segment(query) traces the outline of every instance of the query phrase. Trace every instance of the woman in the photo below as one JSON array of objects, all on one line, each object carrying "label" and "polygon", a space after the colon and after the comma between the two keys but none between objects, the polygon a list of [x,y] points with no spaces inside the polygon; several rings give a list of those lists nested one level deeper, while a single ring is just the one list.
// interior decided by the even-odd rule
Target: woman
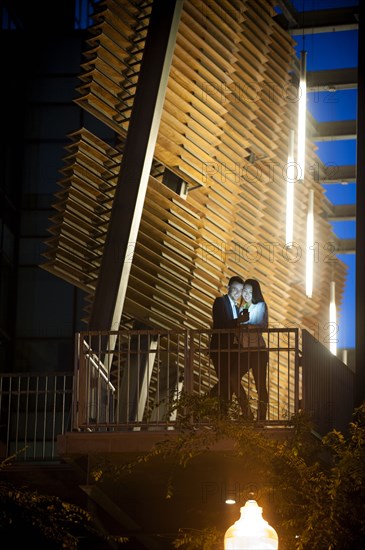
[{"label": "woman", "polygon": [[267,411],[268,401],[268,394],[266,382],[268,355],[265,342],[261,330],[268,328],[268,308],[263,296],[259,282],[254,279],[246,279],[242,293],[242,298],[245,303],[241,309],[248,309],[249,315],[249,320],[240,323],[240,339],[239,368],[235,382],[237,391],[235,391],[245,416],[252,417],[246,393],[242,392],[242,388],[240,382],[242,377],[251,369],[253,374],[258,397],[258,403],[257,420],[265,420]]}]

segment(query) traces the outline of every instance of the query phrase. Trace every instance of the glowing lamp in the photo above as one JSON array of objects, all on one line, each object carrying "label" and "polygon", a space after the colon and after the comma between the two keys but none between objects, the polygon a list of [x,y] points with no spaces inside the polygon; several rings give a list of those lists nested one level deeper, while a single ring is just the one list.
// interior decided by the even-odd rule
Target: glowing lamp
[{"label": "glowing lamp", "polygon": [[313,206],[314,202],[314,191],[310,189],[309,194],[307,217],[307,235],[306,270],[306,293],[307,297],[311,298],[313,290],[313,277],[314,255],[314,210]]},{"label": "glowing lamp", "polygon": [[297,133],[298,137],[297,142],[297,156],[298,168],[300,172],[300,180],[304,180],[305,168],[305,156],[306,134],[306,109],[307,97],[306,74],[306,51],[302,51],[300,57],[300,77],[298,111],[298,128]]},{"label": "glowing lamp", "polygon": [[287,188],[286,211],[286,246],[291,247],[293,239],[293,228],[294,206],[294,185],[295,177],[294,150],[294,130],[290,130],[289,139],[289,146],[287,168]]},{"label": "glowing lamp", "polygon": [[255,500],[248,500],[240,510],[241,516],[233,525],[229,527],[225,534],[224,541],[224,550],[278,550],[278,536],[274,528],[269,525],[262,517],[262,509]]},{"label": "glowing lamp", "polygon": [[[337,313],[335,293],[335,283],[333,280],[330,284],[330,299],[329,314],[329,318],[330,326],[332,331],[336,336],[337,332]],[[330,350],[332,354],[337,355],[337,340],[335,337],[331,337],[330,342]]]}]

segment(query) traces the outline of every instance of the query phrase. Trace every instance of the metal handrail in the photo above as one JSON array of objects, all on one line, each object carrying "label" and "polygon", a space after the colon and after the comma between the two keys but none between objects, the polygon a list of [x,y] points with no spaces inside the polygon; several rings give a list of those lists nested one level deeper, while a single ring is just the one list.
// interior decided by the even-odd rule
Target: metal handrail
[{"label": "metal handrail", "polygon": [[[195,330],[172,331],[156,330],[100,332],[95,331],[78,333],[76,354],[75,377],[78,381],[76,398],[78,402],[73,423],[74,429],[94,431],[103,430],[119,430],[134,427],[170,426],[172,421],[167,412],[174,399],[181,391],[204,395],[217,380],[209,358],[211,336],[215,333],[226,334],[232,332],[237,335],[239,331],[226,329],[216,330],[199,329]],[[298,410],[300,397],[299,348],[298,328],[269,328],[258,331],[266,337],[269,357],[270,389],[273,403],[268,421],[282,422]],[[102,377],[89,359],[91,352],[95,358],[103,358],[110,348],[108,341],[109,336],[113,338],[113,355],[105,362],[113,364],[109,370],[104,369]],[[248,374],[246,384],[250,399],[255,400],[255,390]],[[249,352],[254,353],[258,348],[251,348]]]}]

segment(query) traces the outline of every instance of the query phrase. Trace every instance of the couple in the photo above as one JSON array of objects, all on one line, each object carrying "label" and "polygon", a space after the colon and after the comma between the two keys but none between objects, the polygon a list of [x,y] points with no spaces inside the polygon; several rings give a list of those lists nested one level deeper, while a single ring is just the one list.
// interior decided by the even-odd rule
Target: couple
[{"label": "couple", "polygon": [[[253,419],[253,414],[250,408],[246,392],[241,383],[242,378],[251,368],[253,375],[258,397],[258,403],[257,420],[265,420],[268,406],[268,393],[266,383],[266,377],[268,357],[265,341],[260,330],[268,328],[268,309],[263,297],[259,282],[253,278],[245,281],[239,276],[234,276],[228,281],[227,294],[215,299],[212,312],[213,320],[213,329],[231,329],[224,332],[213,332],[210,343],[210,354],[218,380],[211,390],[209,396],[218,396],[225,402],[231,401],[233,393],[235,393],[245,418]],[[239,337],[237,332],[235,328],[240,328]]]}]

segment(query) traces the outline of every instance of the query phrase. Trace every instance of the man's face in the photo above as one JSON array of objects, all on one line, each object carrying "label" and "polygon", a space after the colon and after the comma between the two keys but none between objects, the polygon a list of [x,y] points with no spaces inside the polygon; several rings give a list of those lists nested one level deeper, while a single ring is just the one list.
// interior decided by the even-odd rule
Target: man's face
[{"label": "man's face", "polygon": [[237,283],[231,283],[233,284],[228,287],[228,294],[232,300],[233,299],[236,303],[237,302],[241,299],[244,286],[243,284]]}]

